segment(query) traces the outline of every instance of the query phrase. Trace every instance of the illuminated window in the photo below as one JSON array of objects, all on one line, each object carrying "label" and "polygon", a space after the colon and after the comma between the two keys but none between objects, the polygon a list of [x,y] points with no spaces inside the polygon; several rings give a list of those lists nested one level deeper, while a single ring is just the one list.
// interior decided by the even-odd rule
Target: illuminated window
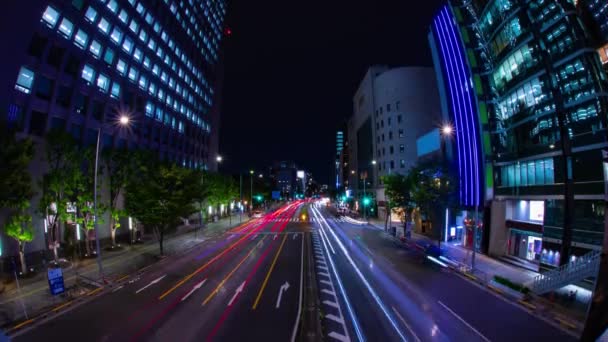
[{"label": "illuminated window", "polygon": [[164,99],[164,90],[163,92],[162,88],[159,88],[157,96],[160,101],[163,101]]},{"label": "illuminated window", "polygon": [[145,44],[147,42],[148,36],[145,30],[142,29],[139,34],[139,38],[141,42],[142,41]]},{"label": "illuminated window", "polygon": [[90,65],[86,64],[83,68],[81,76],[83,79],[89,83],[92,83],[94,79],[95,75],[95,71],[94,70]]},{"label": "illuminated window", "polygon": [[116,1],[115,0],[111,0],[107,5],[108,8],[114,13],[116,13],[118,9],[118,5]]},{"label": "illuminated window", "polygon": [[147,78],[142,74],[139,79],[139,86],[142,90],[146,90],[147,84]]},{"label": "illuminated window", "polygon": [[152,39],[150,39],[148,43],[148,47],[152,50],[154,51],[156,47],[156,42]]},{"label": "illuminated window", "polygon": [[115,42],[116,44],[120,44],[123,34],[121,30],[117,27],[115,26],[110,36],[111,40]]},{"label": "illuminated window", "polygon": [[148,93],[151,95],[156,95],[156,85],[152,82],[150,82],[148,90]]},{"label": "illuminated window", "polygon": [[134,58],[137,62],[141,62],[142,57],[142,53],[140,49],[139,48],[135,48],[134,53],[133,51],[133,56]]},{"label": "illuminated window", "polygon": [[124,51],[130,54],[133,49],[134,45],[132,40],[128,37],[125,37],[122,47]]},{"label": "illuminated window", "polygon": [[85,14],[85,19],[93,23],[97,18],[97,12],[93,7],[89,6]]},{"label": "illuminated window", "polygon": [[146,69],[150,69],[150,65],[151,63],[149,58],[148,57],[144,57],[143,60],[143,64]]},{"label": "illuminated window", "polygon": [[146,116],[153,117],[154,115],[154,106],[152,102],[148,101],[146,104],[145,111]]},{"label": "illuminated window", "polygon": [[94,40],[93,40],[90,45],[89,50],[95,58],[99,58],[101,51],[101,45],[98,41]]},{"label": "illuminated window", "polygon": [[104,60],[108,65],[112,65],[113,63],[115,54],[113,50],[109,48],[106,48],[106,50],[104,54]]},{"label": "illuminated window", "polygon": [[52,7],[48,6],[43,14],[42,19],[50,28],[54,28],[56,25],[59,18],[59,12]]},{"label": "illuminated window", "polygon": [[161,75],[161,81],[165,83],[167,83],[167,78],[168,78],[166,73],[163,71]]},{"label": "illuminated window", "polygon": [[99,30],[105,34],[109,34],[108,33],[110,30],[110,25],[108,21],[104,18],[101,18],[100,23],[99,21],[98,26]]},{"label": "illuminated window", "polygon": [[67,38],[70,39],[72,35],[74,27],[73,23],[67,19],[63,18],[60,24],[59,28],[59,32]]},{"label": "illuminated window", "polygon": [[153,25],[151,24],[155,21],[154,20],[151,14],[149,13],[151,12],[148,12],[145,17],[145,20],[148,24]]},{"label": "illuminated window", "polygon": [[132,65],[129,70],[128,77],[130,81],[135,82],[137,81],[138,71]]},{"label": "illuminated window", "polygon": [[127,68],[127,66],[126,62],[121,59],[119,59],[117,63],[116,68],[120,75],[124,76],[126,72]]},{"label": "illuminated window", "polygon": [[88,41],[88,34],[83,31],[80,29],[79,29],[76,34],[74,38],[74,41],[75,45],[76,45],[82,49],[85,49],[87,45]]},{"label": "illuminated window", "polygon": [[34,79],[34,72],[31,70],[25,67],[21,67],[21,68],[18,75],[16,83],[15,88],[16,89],[24,93],[28,94],[31,92],[32,86]]},{"label": "illuminated window", "polygon": [[111,92],[111,97],[114,98],[118,99],[120,96],[120,86],[115,80],[112,85]]},{"label": "illuminated window", "polygon": [[[159,23],[158,22],[154,24],[153,30],[157,33],[159,32],[161,28]],[[165,38],[164,39],[161,35],[161,39],[163,39],[163,41],[166,41]],[[162,32],[164,33],[162,34],[166,36],[164,32]]]},{"label": "illuminated window", "polygon": [[[137,33],[139,26],[139,25],[135,19],[132,19],[129,25],[129,29],[134,33]],[[145,32],[144,33],[145,35]]]},{"label": "illuminated window", "polygon": [[128,22],[128,15],[127,13],[123,8],[120,12],[120,14],[118,16],[121,21],[126,25]]},{"label": "illuminated window", "polygon": [[152,73],[157,76],[159,75],[159,68],[157,64],[154,64],[153,68],[152,69]]},{"label": "illuminated window", "polygon": [[97,84],[96,82],[97,87],[105,93],[108,91],[110,85],[110,81],[108,77],[102,74],[99,74],[97,80]]},{"label": "illuminated window", "polygon": [[145,11],[145,9],[141,3],[138,3],[136,7],[136,11],[142,16]]}]

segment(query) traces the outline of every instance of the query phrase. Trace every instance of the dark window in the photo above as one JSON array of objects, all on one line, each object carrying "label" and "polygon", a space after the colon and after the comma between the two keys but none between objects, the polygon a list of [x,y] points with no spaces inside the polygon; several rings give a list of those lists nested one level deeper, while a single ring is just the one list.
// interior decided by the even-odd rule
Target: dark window
[{"label": "dark window", "polygon": [[47,58],[47,63],[52,66],[53,66],[57,69],[60,69],[62,64],[63,58],[65,54],[65,49],[55,45],[53,45],[49,51]]},{"label": "dark window", "polygon": [[405,148],[404,144],[401,144],[399,148],[400,149],[400,153],[403,153],[405,149]]},{"label": "dark window", "polygon": [[47,100],[51,100],[53,85],[53,81],[43,76],[39,76],[37,81],[36,84],[36,89],[35,93],[37,97]]},{"label": "dark window", "polygon": [[401,123],[402,121],[402,116],[400,115],[398,115],[397,118],[398,123]]},{"label": "dark window", "polygon": [[399,110],[400,108],[400,101],[397,101],[396,104],[396,110]]},{"label": "dark window", "polygon": [[71,97],[71,88],[63,86],[59,86],[57,92],[56,103],[65,108],[69,108]]},{"label": "dark window", "polygon": [[48,41],[47,38],[44,37],[36,33],[35,33],[30,43],[28,50],[28,54],[31,56],[41,58],[45,48]]},{"label": "dark window", "polygon": [[48,114],[35,111],[32,111],[31,116],[29,131],[29,133],[35,135],[40,136],[44,136],[46,130],[47,120],[47,115]]},{"label": "dark window", "polygon": [[379,130],[380,128],[379,123],[376,124],[376,129]]},{"label": "dark window", "polygon": [[87,110],[88,98],[88,97],[83,94],[79,93],[77,93],[75,97],[74,104],[74,112],[79,113],[77,114],[85,115]]},{"label": "dark window", "polygon": [[391,145],[389,148],[389,153],[392,154],[394,153],[394,147]]},{"label": "dark window", "polygon": [[377,157],[380,157],[381,155],[381,151],[379,148],[377,152]]},{"label": "dark window", "polygon": [[389,131],[389,140],[392,140],[393,136],[392,131]]},{"label": "dark window", "polygon": [[92,115],[98,122],[102,122],[104,117],[104,104],[101,102],[94,100],[93,99],[91,108],[92,110]]},{"label": "dark window", "polygon": [[82,132],[82,126],[78,124],[72,124],[71,131],[71,133],[74,139],[79,142],[81,140]]},{"label": "dark window", "polygon": [[72,4],[76,9],[81,10],[82,10],[84,4],[84,0],[73,0],[72,3]]},{"label": "dark window", "polygon": [[390,112],[391,108],[391,105],[389,104],[387,104],[386,108],[387,106],[387,112]]},{"label": "dark window", "polygon": [[130,91],[127,90],[123,91],[123,97],[122,99],[124,104],[125,104],[129,107],[133,106],[132,105],[133,99],[133,93]]},{"label": "dark window", "polygon": [[87,131],[85,139],[85,144],[88,145],[96,145],[97,141],[97,130],[89,128]]},{"label": "dark window", "polygon": [[385,153],[385,149],[383,146],[382,150],[382,154],[384,157]]},{"label": "dark window", "polygon": [[392,159],[390,162],[390,168],[393,169],[394,169],[394,162]]},{"label": "dark window", "polygon": [[381,138],[382,136],[382,142],[384,142],[385,138],[384,139],[384,134],[382,134]]},{"label": "dark window", "polygon": [[387,123],[389,127],[391,124],[391,117],[388,117],[388,122]]},{"label": "dark window", "polygon": [[400,162],[400,167],[403,168],[405,167],[405,160],[401,159]]},{"label": "dark window", "polygon": [[61,130],[65,129],[66,120],[62,118],[53,117],[51,121],[51,129]]},{"label": "dark window", "polygon": [[80,62],[78,58],[77,57],[73,55],[69,55],[67,62],[65,66],[65,72],[73,77],[77,77],[79,73],[80,66]]},{"label": "dark window", "polygon": [[382,129],[384,126],[384,122],[385,121],[381,120],[381,125]]},{"label": "dark window", "polygon": [[7,120],[8,122],[8,126],[18,131],[23,131],[24,112],[23,108],[15,104],[10,104],[8,110]]},{"label": "dark window", "polygon": [[113,138],[112,136],[107,134],[103,134],[103,147],[104,149],[109,148],[111,148],[113,144]]},{"label": "dark window", "polygon": [[403,138],[404,136],[404,131],[403,129],[399,129],[399,138]]}]

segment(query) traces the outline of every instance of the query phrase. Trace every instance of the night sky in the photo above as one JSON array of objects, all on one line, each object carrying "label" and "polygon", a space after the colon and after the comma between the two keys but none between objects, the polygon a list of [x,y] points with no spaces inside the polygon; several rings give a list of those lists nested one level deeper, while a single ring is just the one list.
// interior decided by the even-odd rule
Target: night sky
[{"label": "night sky", "polygon": [[233,33],[225,41],[225,78],[219,148],[224,160],[221,171],[238,173],[252,168],[264,171],[274,160],[294,160],[301,169],[310,170],[318,182],[332,185],[335,130],[352,114],[352,97],[368,66],[374,64],[386,64],[390,66],[414,65],[433,66],[427,41],[428,28],[432,17],[444,1],[436,0],[415,1],[407,0],[353,0],[349,1],[327,0],[292,1],[288,0],[237,0],[229,3],[227,25]]}]

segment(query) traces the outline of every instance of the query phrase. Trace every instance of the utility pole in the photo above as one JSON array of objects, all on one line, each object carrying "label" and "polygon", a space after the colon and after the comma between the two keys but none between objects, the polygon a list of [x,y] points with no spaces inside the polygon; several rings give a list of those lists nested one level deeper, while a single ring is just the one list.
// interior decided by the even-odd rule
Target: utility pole
[{"label": "utility pole", "polygon": [[253,181],[252,183],[254,171],[252,170],[250,170],[250,204],[251,212],[253,209],[253,186],[252,188]]},{"label": "utility pole", "polygon": [[239,206],[240,204],[239,213],[239,223],[243,222],[242,221],[242,213],[243,209],[242,205],[243,199],[242,180],[243,181],[242,177],[242,173],[240,173],[240,199]]}]

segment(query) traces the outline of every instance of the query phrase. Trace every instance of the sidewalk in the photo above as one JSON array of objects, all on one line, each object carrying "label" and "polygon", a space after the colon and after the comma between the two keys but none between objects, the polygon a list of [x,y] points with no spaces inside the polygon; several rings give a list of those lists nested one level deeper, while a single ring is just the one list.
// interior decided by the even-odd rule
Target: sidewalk
[{"label": "sidewalk", "polygon": [[[539,273],[505,263],[483,254],[475,253],[475,268],[471,270],[472,251],[459,245],[441,242],[441,248],[446,251],[445,257],[467,267],[466,271],[461,273],[479,284],[487,287],[509,299],[525,306],[527,310],[532,311],[543,316],[548,320],[555,321],[571,330],[581,331],[585,315],[586,304],[579,303],[586,298],[577,298],[577,302],[572,304],[567,307],[550,301],[546,298],[532,294],[526,301],[516,300],[493,287],[491,283],[495,276],[499,276],[528,287]],[[412,232],[411,240],[422,249],[429,244],[437,245],[437,241],[426,236]],[[384,232],[385,222],[375,219],[370,219],[369,224]]]},{"label": "sidewalk", "polygon": [[[63,268],[64,286],[67,292],[58,296],[50,295],[46,273],[41,271],[32,278],[20,280],[20,291],[17,290],[15,282],[6,285],[5,291],[0,296],[0,326],[4,326],[17,320],[25,318],[24,308],[29,318],[50,307],[57,305],[70,298],[73,294],[67,291],[71,288],[78,288],[76,280],[89,279],[92,285],[98,279],[98,267],[96,259],[83,259]],[[159,247],[158,241],[150,234],[144,238],[144,243],[135,245],[123,244],[122,249],[115,251],[102,250],[102,265],[105,278],[112,281],[152,264],[158,261]],[[220,235],[231,228],[240,224],[238,215],[232,215],[232,225],[229,218],[224,218],[216,222],[208,223],[201,228],[196,226],[180,227],[177,232],[166,237],[164,243],[164,256],[174,255],[193,247],[206,240]],[[242,224],[248,221],[247,217],[243,216]]]}]

